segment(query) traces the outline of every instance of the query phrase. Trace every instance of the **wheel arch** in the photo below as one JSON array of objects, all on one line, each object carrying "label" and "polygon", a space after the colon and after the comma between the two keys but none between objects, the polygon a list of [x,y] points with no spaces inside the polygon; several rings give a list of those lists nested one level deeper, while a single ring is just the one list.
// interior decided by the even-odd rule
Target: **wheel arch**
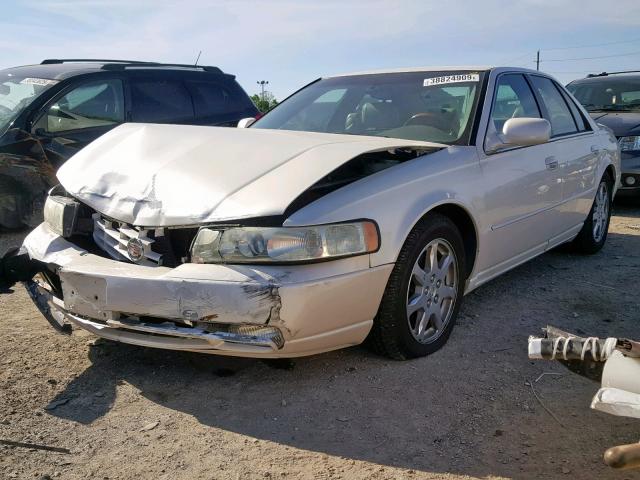
[{"label": "wheel arch", "polygon": [[435,213],[442,215],[450,219],[460,231],[462,236],[465,253],[466,265],[465,277],[469,279],[474,269],[477,257],[479,241],[478,234],[478,228],[472,215],[468,209],[459,203],[454,202],[443,202],[433,206],[419,217],[413,224],[407,233],[407,237],[418,223],[429,216]]},{"label": "wheel arch", "polygon": [[614,165],[610,163],[606,167],[604,171],[604,175],[608,175],[610,177],[611,181],[615,183],[617,176],[616,178],[616,173],[617,173]]}]

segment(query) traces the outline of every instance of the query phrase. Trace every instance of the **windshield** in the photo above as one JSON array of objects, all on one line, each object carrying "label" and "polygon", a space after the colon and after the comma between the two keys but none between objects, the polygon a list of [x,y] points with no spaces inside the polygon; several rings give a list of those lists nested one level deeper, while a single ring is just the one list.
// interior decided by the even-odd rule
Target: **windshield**
[{"label": "windshield", "polygon": [[251,128],[277,129],[357,135],[368,135],[452,144],[468,144],[483,73],[466,71],[434,72],[421,72],[374,74],[328,78],[315,82],[292,96],[254,124]]},{"label": "windshield", "polygon": [[588,111],[600,111],[604,110],[621,111],[640,111],[640,77],[633,78],[607,79],[602,81],[592,80],[586,82],[569,84],[567,88]]},{"label": "windshield", "polygon": [[10,74],[4,74],[0,73],[0,134],[4,133],[19,114],[25,108],[36,98],[43,92],[58,82],[57,81],[44,79],[24,77],[17,77]]}]

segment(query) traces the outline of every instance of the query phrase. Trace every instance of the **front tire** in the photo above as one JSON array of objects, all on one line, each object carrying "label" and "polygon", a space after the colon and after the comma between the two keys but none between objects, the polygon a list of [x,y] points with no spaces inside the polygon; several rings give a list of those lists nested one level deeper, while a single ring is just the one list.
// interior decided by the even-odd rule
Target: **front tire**
[{"label": "front tire", "polygon": [[598,186],[591,210],[580,232],[572,244],[573,250],[583,254],[594,254],[600,251],[606,242],[611,215],[612,193],[612,187],[613,183],[606,174],[601,180]]},{"label": "front tire", "polygon": [[425,356],[438,350],[445,344],[454,326],[464,292],[466,261],[462,236],[454,223],[448,218],[439,214],[430,214],[416,225],[404,243],[389,279],[379,310],[368,338],[368,342],[378,354],[400,360]]}]

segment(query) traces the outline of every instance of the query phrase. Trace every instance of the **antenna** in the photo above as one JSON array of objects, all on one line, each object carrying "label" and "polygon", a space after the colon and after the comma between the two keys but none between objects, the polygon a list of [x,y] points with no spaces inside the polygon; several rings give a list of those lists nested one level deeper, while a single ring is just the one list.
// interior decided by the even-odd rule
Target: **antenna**
[{"label": "antenna", "polygon": [[194,65],[197,66],[198,64],[199,59],[201,55],[202,51],[200,50],[198,54]]}]

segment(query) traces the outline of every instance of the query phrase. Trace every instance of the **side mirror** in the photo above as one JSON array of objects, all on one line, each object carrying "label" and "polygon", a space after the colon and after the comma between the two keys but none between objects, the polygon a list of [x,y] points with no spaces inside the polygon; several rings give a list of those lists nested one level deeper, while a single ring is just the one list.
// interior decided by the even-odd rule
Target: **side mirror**
[{"label": "side mirror", "polygon": [[511,118],[505,122],[502,132],[497,134],[492,135],[491,141],[487,141],[486,150],[492,153],[504,148],[531,146],[545,143],[549,141],[551,134],[551,125],[546,119],[536,118],[523,117],[519,118]]},{"label": "side mirror", "polygon": [[254,117],[247,117],[249,118],[244,118],[239,121],[237,125],[237,128],[247,128],[253,124],[256,120]]}]

